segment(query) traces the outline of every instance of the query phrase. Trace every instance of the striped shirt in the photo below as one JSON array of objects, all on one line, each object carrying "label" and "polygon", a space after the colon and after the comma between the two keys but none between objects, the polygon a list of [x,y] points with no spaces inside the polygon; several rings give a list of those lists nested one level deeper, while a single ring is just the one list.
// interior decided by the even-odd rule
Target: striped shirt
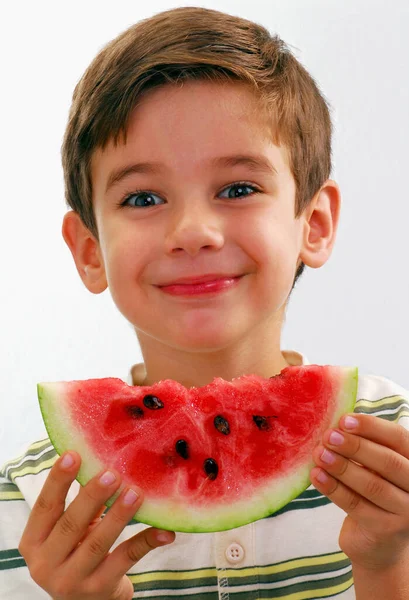
[{"label": "striped shirt", "polygon": [[[350,560],[339,548],[338,537],[346,514],[311,485],[307,490],[276,513],[253,523],[229,531],[197,534],[177,533],[175,543],[154,550],[133,566],[127,574],[134,586],[134,599],[144,598],[152,600],[173,600],[185,596],[194,600],[264,600],[276,598],[283,600],[312,600],[326,598],[341,600],[355,600]],[[50,469],[58,457],[46,434],[43,439],[26,446],[19,457],[9,461],[0,468],[0,600],[38,600],[51,598],[31,578],[25,562],[17,548],[31,509],[38,496]],[[409,393],[397,384],[383,377],[359,374],[358,399],[354,412],[370,414],[398,423],[409,429]],[[131,520],[111,549],[148,526]],[[289,364],[309,364],[306,358],[297,352],[283,351]],[[80,486],[75,480],[68,491],[66,506],[77,496]],[[132,369],[129,383],[138,384],[138,367]]]}]

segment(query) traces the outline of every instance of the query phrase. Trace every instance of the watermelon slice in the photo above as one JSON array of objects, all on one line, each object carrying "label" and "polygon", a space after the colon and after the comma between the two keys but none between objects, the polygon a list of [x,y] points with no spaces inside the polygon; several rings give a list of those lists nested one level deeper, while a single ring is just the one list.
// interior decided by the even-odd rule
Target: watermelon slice
[{"label": "watermelon slice", "polygon": [[59,455],[70,448],[77,451],[83,460],[77,478],[83,486],[102,469],[113,467],[122,474],[121,488],[105,503],[110,507],[125,485],[135,484],[144,490],[145,500],[133,519],[164,529],[189,532],[219,531],[237,527],[274,513],[306,489],[310,483],[309,472],[313,466],[312,451],[328,427],[336,426],[341,415],[354,409],[358,379],[358,368],[309,365],[286,367],[280,374],[268,379],[253,375],[239,377],[229,382],[219,378],[200,388],[186,388],[174,380],[165,380],[150,386],[129,386],[120,379],[110,378],[38,384],[38,395],[43,419],[51,441]]}]

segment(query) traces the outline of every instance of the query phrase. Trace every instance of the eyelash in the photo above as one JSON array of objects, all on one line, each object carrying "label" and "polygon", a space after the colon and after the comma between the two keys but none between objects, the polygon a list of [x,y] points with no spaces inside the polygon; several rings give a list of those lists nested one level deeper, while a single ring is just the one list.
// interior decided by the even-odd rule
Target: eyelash
[{"label": "eyelash", "polygon": [[[137,196],[140,194],[145,194],[147,195],[152,194],[156,196],[157,194],[148,190],[135,190],[125,192],[125,195],[121,199],[118,204],[119,207],[128,208],[149,208],[152,206],[156,206],[158,205],[145,206],[147,207],[139,206],[131,206],[126,204],[129,199],[133,196]],[[253,192],[237,198],[225,198],[226,200],[230,200],[239,199],[243,197],[248,197],[260,192],[261,190],[251,184],[244,181],[239,181],[225,187],[220,191],[223,192],[229,188],[240,187],[247,187],[253,190]]]}]

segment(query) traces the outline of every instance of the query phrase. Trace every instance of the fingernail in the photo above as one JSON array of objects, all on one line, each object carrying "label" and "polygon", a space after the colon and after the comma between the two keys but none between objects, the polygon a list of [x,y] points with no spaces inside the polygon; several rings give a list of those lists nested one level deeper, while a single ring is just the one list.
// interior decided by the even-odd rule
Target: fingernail
[{"label": "fingernail", "polygon": [[107,486],[112,484],[116,479],[115,475],[111,472],[110,471],[106,471],[99,479],[99,481],[102,485]]},{"label": "fingernail", "polygon": [[346,429],[352,429],[357,427],[359,423],[357,419],[355,417],[347,416],[344,420],[344,425]]},{"label": "fingernail", "polygon": [[321,457],[320,457],[322,461],[328,464],[332,464],[335,462],[335,458],[334,454],[329,451],[325,449],[324,450],[321,454]]},{"label": "fingernail", "polygon": [[328,478],[325,472],[320,470],[316,478],[321,483],[326,483],[328,479]]},{"label": "fingernail", "polygon": [[135,503],[139,497],[139,494],[135,491],[131,489],[129,489],[124,496],[123,501],[124,505],[125,505],[129,506]]},{"label": "fingernail", "polygon": [[338,432],[334,431],[330,433],[329,440],[330,444],[335,445],[341,445],[344,441],[344,436]]},{"label": "fingernail", "polygon": [[74,460],[71,454],[67,453],[68,454],[65,454],[61,462],[61,467],[67,469],[71,467],[74,463]]},{"label": "fingernail", "polygon": [[168,543],[170,542],[172,538],[170,533],[166,531],[159,531],[156,535],[157,542],[158,541],[164,543]]}]

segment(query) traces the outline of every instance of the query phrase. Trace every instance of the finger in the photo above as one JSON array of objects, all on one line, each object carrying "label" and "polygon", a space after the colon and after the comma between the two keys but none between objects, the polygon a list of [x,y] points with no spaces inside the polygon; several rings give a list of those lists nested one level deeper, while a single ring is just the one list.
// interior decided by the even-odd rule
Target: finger
[{"label": "finger", "polygon": [[31,511],[24,530],[19,546],[19,550],[27,557],[31,551],[35,551],[48,537],[58,520],[64,512],[67,493],[78,472],[81,462],[81,458],[76,452],[68,452],[74,460],[73,464],[68,468],[64,468],[62,465],[63,458],[67,453],[61,456],[52,467],[48,475],[40,493]]},{"label": "finger", "polygon": [[[358,414],[353,413],[345,415],[341,418],[339,424],[341,429],[346,432],[363,437],[393,450],[407,459],[409,459],[409,430],[400,425],[372,415]],[[354,420],[356,422],[356,426],[351,426]]]},{"label": "finger", "polygon": [[175,540],[175,532],[171,531],[164,531],[149,527],[118,546],[99,567],[91,576],[98,581],[103,580],[107,585],[111,582],[119,579],[130,570],[130,568],[152,550],[158,547],[171,543]]},{"label": "finger", "polygon": [[96,526],[100,524],[102,518],[101,518],[107,507],[104,505],[91,522],[88,527],[83,537],[80,541],[79,543],[82,543],[83,541]]},{"label": "finger", "polygon": [[[92,529],[87,536],[85,536],[80,546],[69,560],[69,566],[79,577],[84,578],[90,576],[106,557],[110,549],[130,520],[135,514],[143,502],[143,495],[140,490],[138,494],[130,492],[128,495],[128,489],[124,489],[114,503],[103,519],[96,525]],[[128,497],[131,503],[125,502]]]},{"label": "finger", "polygon": [[366,528],[375,532],[379,532],[387,530],[391,517],[390,513],[376,506],[352,490],[320,468],[314,467],[310,473],[311,481],[316,488],[352,518]]},{"label": "finger", "polygon": [[86,532],[90,524],[110,497],[117,491],[120,485],[120,474],[112,469],[115,479],[108,482],[106,480],[106,474],[102,472],[88,482],[85,486],[80,489],[79,493],[61,516],[52,531],[43,545],[43,549],[50,562],[54,567],[64,562],[67,558],[83,539]]},{"label": "finger", "polygon": [[313,452],[313,456],[315,463],[337,480],[341,482],[351,490],[377,506],[391,513],[398,514],[402,514],[407,508],[409,498],[407,493],[384,479],[378,475],[368,471],[346,458],[326,449],[322,446],[317,446]]},{"label": "finger", "polygon": [[335,429],[324,432],[323,442],[327,448],[334,451],[338,454],[353,460],[379,475],[399,488],[409,493],[409,460],[390,448],[386,447],[357,435],[353,435],[344,431]]}]

